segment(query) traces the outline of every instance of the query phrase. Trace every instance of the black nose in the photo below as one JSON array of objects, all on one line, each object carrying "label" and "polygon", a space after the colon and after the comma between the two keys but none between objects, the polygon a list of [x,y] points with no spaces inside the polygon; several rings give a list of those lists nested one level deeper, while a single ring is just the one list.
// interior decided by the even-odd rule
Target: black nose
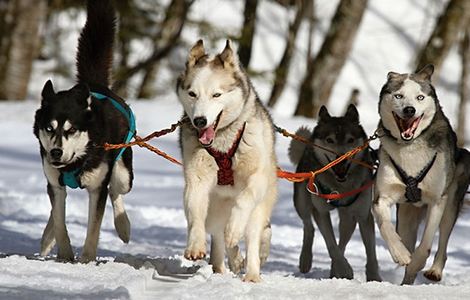
[{"label": "black nose", "polygon": [[50,153],[51,157],[56,160],[60,159],[63,153],[63,151],[61,149],[55,148],[50,151]]},{"label": "black nose", "polygon": [[403,109],[403,113],[406,118],[409,118],[413,117],[416,111],[414,107],[410,106],[408,106]]},{"label": "black nose", "polygon": [[207,124],[207,119],[204,117],[196,117],[194,120],[194,125],[198,128],[204,128]]}]

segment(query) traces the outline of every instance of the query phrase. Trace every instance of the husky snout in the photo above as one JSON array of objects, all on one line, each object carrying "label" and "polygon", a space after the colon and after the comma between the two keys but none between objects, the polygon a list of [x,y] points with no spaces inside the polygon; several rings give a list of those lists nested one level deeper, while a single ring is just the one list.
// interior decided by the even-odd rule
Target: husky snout
[{"label": "husky snout", "polygon": [[59,161],[63,154],[63,150],[59,148],[55,148],[51,150],[50,153],[51,158],[55,161]]},{"label": "husky snout", "polygon": [[207,124],[207,118],[205,117],[198,117],[194,118],[193,122],[195,127],[199,129],[200,129],[204,128]]},{"label": "husky snout", "polygon": [[412,106],[406,106],[403,110],[403,116],[407,119],[411,118],[415,115],[416,111],[416,109]]}]

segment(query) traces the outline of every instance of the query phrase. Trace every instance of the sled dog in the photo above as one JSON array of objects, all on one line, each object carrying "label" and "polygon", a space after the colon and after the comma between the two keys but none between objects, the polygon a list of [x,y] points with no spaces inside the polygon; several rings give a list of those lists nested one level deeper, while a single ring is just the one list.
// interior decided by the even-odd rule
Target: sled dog
[{"label": "sled dog", "polygon": [[[312,249],[314,234],[314,228],[312,222],[312,215],[326,243],[331,261],[330,277],[353,279],[353,270],[344,255],[345,249],[358,223],[367,255],[366,276],[368,281],[381,281],[376,256],[374,222],[371,211],[372,197],[371,191],[372,177],[372,170],[347,160],[318,175],[315,179],[316,193],[325,194],[343,193],[370,186],[364,190],[350,196],[330,201],[311,193],[307,188],[307,182],[294,183],[294,206],[303,223],[303,243],[300,257],[299,268],[302,273],[307,273],[312,267]],[[359,116],[355,106],[351,104],[343,117],[332,117],[324,105],[319,111],[318,122],[313,131],[305,127],[299,128],[296,134],[303,137],[320,146],[330,149],[339,154],[343,154],[356,147],[363,145],[367,137],[359,121]],[[309,172],[319,169],[338,157],[336,155],[317,147],[312,147],[292,139],[289,150],[289,156],[291,160],[297,167],[296,172]],[[330,217],[330,211],[338,209],[339,219],[339,245],[336,241]],[[356,159],[363,161],[373,166],[372,152],[368,149],[355,156]]]},{"label": "sled dog", "polygon": [[75,260],[66,227],[65,213],[66,186],[86,189],[89,195],[88,229],[80,261],[85,262],[95,260],[101,223],[108,193],[112,202],[114,214],[114,223],[119,236],[126,244],[130,239],[130,224],[123,203],[122,195],[130,191],[133,179],[132,162],[132,152],[129,147],[123,152],[118,150],[106,152],[102,147],[105,142],[114,143],[121,143],[133,135],[133,116],[125,102],[108,89],[112,61],[116,19],[114,9],[109,0],[87,1],[87,21],[80,35],[77,56],[77,84],[68,90],[55,92],[51,80],[47,81],[42,91],[42,103],[35,116],[34,133],[39,141],[44,174],[47,179],[47,190],[52,207],[51,213],[41,241],[41,255],[47,256],[57,241],[58,249],[57,260],[71,261]]},{"label": "sled dog", "polygon": [[[387,80],[380,93],[379,112],[380,117],[379,128],[383,133],[379,154],[380,164],[377,174],[373,209],[380,232],[388,247],[394,261],[406,269],[402,284],[413,284],[418,272],[423,269],[430,252],[434,237],[439,226],[439,240],[438,249],[432,267],[423,275],[431,280],[440,281],[446,259],[446,250],[450,234],[456,221],[469,182],[470,172],[468,168],[470,161],[470,155],[467,150],[456,148],[456,136],[441,108],[431,79],[434,69],[433,65],[427,65],[417,73],[411,74],[388,73]],[[423,218],[425,223],[424,231],[420,243],[415,249],[418,228]],[[398,203],[397,212],[396,231],[391,221],[391,207]]]},{"label": "sled dog", "polygon": [[[211,235],[210,259],[214,272],[221,273],[225,271],[224,254],[227,250],[229,269],[235,273],[239,273],[243,265],[247,266],[243,281],[260,282],[260,267],[268,257],[271,235],[270,216],[277,197],[276,157],[274,151],[274,131],[270,116],[261,103],[249,79],[239,63],[238,57],[229,40],[222,52],[214,56],[207,55],[201,39],[190,50],[184,71],[179,78],[177,84],[177,95],[184,109],[184,114],[190,121],[181,128],[180,137],[185,177],[184,206],[188,227],[187,247],[184,254],[186,258],[193,260],[202,259],[206,254],[206,232]],[[243,238],[246,243],[246,263],[242,258],[238,245]]]}]

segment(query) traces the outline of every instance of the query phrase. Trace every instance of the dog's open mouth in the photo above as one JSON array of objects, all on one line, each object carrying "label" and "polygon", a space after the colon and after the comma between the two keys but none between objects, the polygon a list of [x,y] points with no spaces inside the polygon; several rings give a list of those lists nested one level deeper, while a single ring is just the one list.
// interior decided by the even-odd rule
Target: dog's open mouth
[{"label": "dog's open mouth", "polygon": [[415,118],[405,119],[400,118],[395,112],[392,112],[397,125],[400,131],[401,137],[403,140],[407,141],[411,140],[414,136],[416,130],[423,116],[423,115],[420,116]]},{"label": "dog's open mouth", "polygon": [[[342,182],[346,181],[349,169],[351,164],[349,161],[345,160],[332,167],[333,173],[335,174],[335,178],[338,182]],[[327,159],[329,162],[333,161],[326,155],[325,155]],[[339,157],[338,155],[337,159]]]},{"label": "dog's open mouth", "polygon": [[212,144],[215,137],[215,135],[222,113],[222,111],[221,111],[213,124],[203,129],[198,129],[198,137],[200,144],[204,147],[208,147]]}]

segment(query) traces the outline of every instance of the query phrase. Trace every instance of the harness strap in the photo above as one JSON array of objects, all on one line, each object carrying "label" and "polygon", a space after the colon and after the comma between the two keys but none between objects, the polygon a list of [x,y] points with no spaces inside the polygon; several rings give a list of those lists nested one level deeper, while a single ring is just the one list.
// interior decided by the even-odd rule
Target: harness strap
[{"label": "harness strap", "polygon": [[[370,180],[360,187],[359,188],[342,193],[335,192],[333,191],[329,193],[328,192],[318,188],[317,184],[313,183],[313,188],[307,184],[307,190],[316,196],[327,200],[327,202],[333,206],[338,207],[343,207],[348,206],[354,203],[357,199],[361,193],[369,188],[374,184],[374,180]],[[348,201],[344,202],[345,201],[339,202],[338,200],[344,199],[349,197],[353,197]],[[324,187],[320,184],[319,185],[320,187]]]},{"label": "harness strap", "polygon": [[431,160],[418,174],[416,177],[409,176],[392,158],[389,154],[389,156],[391,161],[398,173],[402,181],[406,185],[405,192],[405,197],[409,203],[410,202],[415,203],[421,201],[421,190],[418,185],[425,177],[429,171],[432,167],[437,157],[437,153],[436,152]]},{"label": "harness strap", "polygon": [[[117,101],[111,97],[97,92],[90,92],[91,96],[99,100],[109,100],[114,107],[121,113],[122,113],[127,120],[129,124],[129,130],[123,143],[129,143],[136,133],[136,129],[135,116],[130,108],[127,109]],[[59,183],[64,186],[67,186],[73,189],[80,187],[77,178],[82,168],[78,168],[71,171],[67,171],[61,172],[61,176],[59,178]],[[114,160],[113,164],[119,160],[122,156],[126,148],[122,148]]]},{"label": "harness strap", "polygon": [[221,152],[210,147],[205,148],[208,153],[214,158],[218,167],[217,176],[217,185],[234,185],[234,178],[232,166],[232,158],[236,152],[238,148],[240,141],[245,129],[246,124],[245,122],[240,130],[239,130],[232,146],[226,153]]}]

